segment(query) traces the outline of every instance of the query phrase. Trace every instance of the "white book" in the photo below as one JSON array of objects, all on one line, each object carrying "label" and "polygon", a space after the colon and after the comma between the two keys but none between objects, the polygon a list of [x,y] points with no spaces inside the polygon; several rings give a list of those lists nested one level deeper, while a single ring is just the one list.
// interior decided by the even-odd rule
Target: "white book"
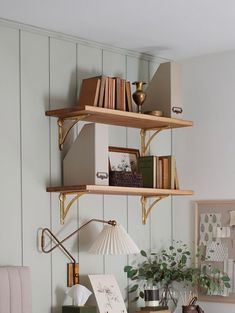
[{"label": "white book", "polygon": [[109,174],[108,161],[108,126],[106,125],[94,123],[90,123],[85,125],[84,125],[79,134],[66,155],[63,161],[63,181],[65,186],[78,185],[109,185],[108,172]]}]

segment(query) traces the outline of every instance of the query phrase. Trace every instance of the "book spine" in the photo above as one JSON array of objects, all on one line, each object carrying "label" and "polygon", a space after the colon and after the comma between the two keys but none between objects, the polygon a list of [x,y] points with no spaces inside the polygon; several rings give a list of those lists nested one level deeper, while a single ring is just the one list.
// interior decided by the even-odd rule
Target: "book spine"
[{"label": "book spine", "polygon": [[128,81],[126,81],[126,108],[129,112],[133,112],[132,103],[131,89],[130,82]]},{"label": "book spine", "polygon": [[168,189],[170,188],[169,179],[169,162],[168,158],[164,157],[162,157],[162,188],[164,189]]},{"label": "book spine", "polygon": [[108,78],[107,76],[105,80],[105,84],[104,99],[104,105],[103,103],[104,108],[108,108],[108,88],[109,90],[108,85]]},{"label": "book spine", "polygon": [[94,102],[94,106],[98,106],[98,102],[100,90],[100,87],[101,79],[98,79],[96,89]]},{"label": "book spine", "polygon": [[125,99],[126,101],[125,92],[125,79],[121,79],[120,96],[120,110],[125,111],[126,109],[126,103]]},{"label": "book spine", "polygon": [[152,156],[146,156],[142,157],[139,157],[138,160],[138,172],[142,174],[143,180],[143,187],[150,188],[155,188],[154,181],[155,174],[154,161],[154,157]]},{"label": "book spine", "polygon": [[104,99],[105,87],[106,77],[104,76],[102,76],[100,86],[100,92],[99,96],[98,105],[99,107],[103,107],[104,105]]}]

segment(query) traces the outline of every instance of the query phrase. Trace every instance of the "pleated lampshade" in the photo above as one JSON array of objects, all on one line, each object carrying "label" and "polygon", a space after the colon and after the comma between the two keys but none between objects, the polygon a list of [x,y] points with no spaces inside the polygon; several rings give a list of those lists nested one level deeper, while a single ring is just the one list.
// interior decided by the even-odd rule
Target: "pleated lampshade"
[{"label": "pleated lampshade", "polygon": [[115,226],[109,225],[105,225],[103,229],[91,247],[89,251],[90,253],[94,254],[111,255],[126,254],[130,254],[139,253],[140,251],[136,244],[134,242],[123,227],[122,225],[118,224]]}]

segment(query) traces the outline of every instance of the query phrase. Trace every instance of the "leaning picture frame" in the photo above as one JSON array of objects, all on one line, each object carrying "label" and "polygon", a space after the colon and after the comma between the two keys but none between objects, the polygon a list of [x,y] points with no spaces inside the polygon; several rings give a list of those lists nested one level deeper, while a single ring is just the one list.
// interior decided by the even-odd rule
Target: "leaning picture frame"
[{"label": "leaning picture frame", "polygon": [[109,274],[111,275],[106,274],[104,275],[101,274],[97,275],[88,275],[96,300],[99,311],[99,313],[127,313],[126,307],[120,290],[114,275]]},{"label": "leaning picture frame", "polygon": [[137,161],[140,154],[138,149],[126,148],[109,146],[109,167],[110,171],[119,171],[132,172],[136,173],[138,168],[137,164]]},{"label": "leaning picture frame", "polygon": [[201,255],[207,259],[200,264],[198,261],[197,267],[203,264],[211,268],[217,268],[228,275],[230,279],[230,288],[224,288],[220,293],[206,294],[198,290],[198,297],[200,301],[205,301],[229,303],[235,303],[235,200],[203,200],[199,201],[195,201],[195,250],[197,252],[199,248]]}]

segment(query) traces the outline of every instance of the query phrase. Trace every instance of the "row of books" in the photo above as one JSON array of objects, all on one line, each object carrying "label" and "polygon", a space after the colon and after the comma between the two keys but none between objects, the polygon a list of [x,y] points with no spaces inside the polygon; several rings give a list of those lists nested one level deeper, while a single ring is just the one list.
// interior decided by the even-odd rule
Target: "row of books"
[{"label": "row of books", "polygon": [[149,188],[166,189],[179,189],[178,174],[177,176],[176,162],[175,157],[170,155],[164,156],[144,156],[138,158],[138,171],[142,174],[143,180],[143,187]]},{"label": "row of books", "polygon": [[118,77],[101,76],[91,77],[92,78],[83,79],[80,92],[79,99],[79,106],[89,105],[99,107],[118,110],[127,111],[132,111],[132,104],[131,89],[130,82]]}]

